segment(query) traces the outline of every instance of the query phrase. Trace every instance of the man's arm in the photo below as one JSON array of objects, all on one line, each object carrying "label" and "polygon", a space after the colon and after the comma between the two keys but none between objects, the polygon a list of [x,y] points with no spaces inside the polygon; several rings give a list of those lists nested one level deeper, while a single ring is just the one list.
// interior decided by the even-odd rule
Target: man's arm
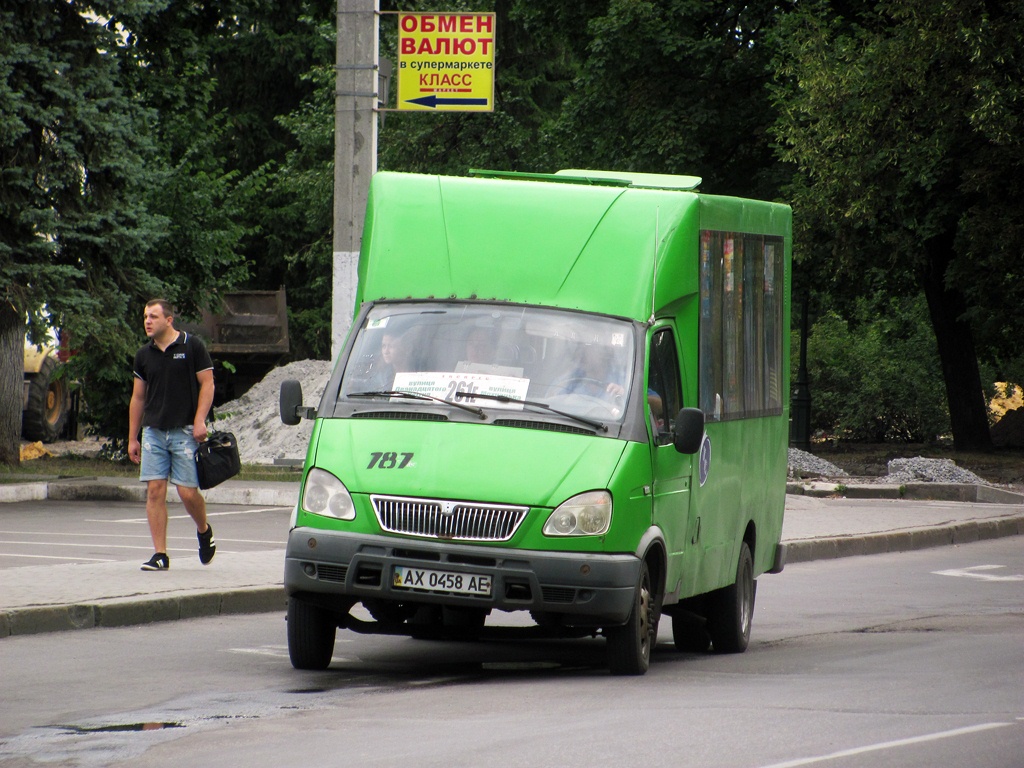
[{"label": "man's arm", "polygon": [[146,387],[145,381],[135,376],[129,410],[129,427],[128,454],[131,461],[137,464],[141,462],[141,446],[139,437],[144,410]]},{"label": "man's arm", "polygon": [[193,435],[198,442],[206,439],[208,434],[206,419],[213,404],[214,392],[214,378],[212,369],[196,372],[196,378],[199,385],[198,402],[193,427]]}]

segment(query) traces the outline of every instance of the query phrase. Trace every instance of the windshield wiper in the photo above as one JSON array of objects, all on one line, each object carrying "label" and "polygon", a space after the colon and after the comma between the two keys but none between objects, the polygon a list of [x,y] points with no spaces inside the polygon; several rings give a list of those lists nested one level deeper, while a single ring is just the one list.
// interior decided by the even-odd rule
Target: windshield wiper
[{"label": "windshield wiper", "polygon": [[437,402],[448,405],[454,406],[474,414],[478,416],[482,419],[486,419],[486,414],[482,408],[470,405],[447,400],[423,393],[412,392],[397,390],[381,390],[377,391],[368,391],[352,393],[347,393],[345,397],[393,397]]},{"label": "windshield wiper", "polygon": [[604,423],[557,409],[543,402],[527,400],[502,395],[462,392],[455,392],[456,397],[487,399],[505,403],[514,403],[543,409],[556,414],[582,423],[604,432],[608,432],[608,427]]}]

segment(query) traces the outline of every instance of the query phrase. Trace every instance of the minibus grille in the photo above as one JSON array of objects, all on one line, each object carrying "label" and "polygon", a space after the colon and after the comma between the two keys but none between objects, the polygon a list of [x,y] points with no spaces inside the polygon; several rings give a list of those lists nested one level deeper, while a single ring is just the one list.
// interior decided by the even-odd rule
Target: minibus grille
[{"label": "minibus grille", "polygon": [[514,535],[526,516],[529,508],[523,507],[444,500],[371,495],[371,502],[381,528],[388,532],[448,540],[475,541],[507,541]]},{"label": "minibus grille", "polygon": [[440,414],[409,411],[370,411],[366,412],[356,412],[352,414],[352,418],[368,419],[423,421],[448,421],[447,417]]},{"label": "minibus grille", "polygon": [[588,435],[592,435],[596,434],[594,429],[587,429],[574,426],[550,422],[535,421],[520,419],[495,419],[493,424],[497,426],[513,427],[523,429],[532,429],[573,434]]}]

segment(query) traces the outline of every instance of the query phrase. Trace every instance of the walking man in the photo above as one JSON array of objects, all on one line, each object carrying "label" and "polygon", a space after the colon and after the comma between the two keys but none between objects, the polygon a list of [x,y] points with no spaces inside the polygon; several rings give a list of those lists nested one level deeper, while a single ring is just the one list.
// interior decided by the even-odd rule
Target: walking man
[{"label": "walking man", "polygon": [[214,401],[213,362],[200,339],[173,327],[174,309],[165,299],[153,299],[146,304],[144,315],[145,332],[150,341],[137,352],[134,362],[134,384],[130,403],[128,454],[131,461],[140,465],[140,481],[147,482],[146,510],[155,553],[141,568],[148,571],[168,570],[170,563],[167,550],[168,513],[166,500],[168,479],[176,486],[178,495],[197,527],[200,561],[205,565],[213,559],[216,550],[212,529],[207,520],[205,500],[198,488],[198,476],[194,457],[197,445],[207,437],[206,418]]}]

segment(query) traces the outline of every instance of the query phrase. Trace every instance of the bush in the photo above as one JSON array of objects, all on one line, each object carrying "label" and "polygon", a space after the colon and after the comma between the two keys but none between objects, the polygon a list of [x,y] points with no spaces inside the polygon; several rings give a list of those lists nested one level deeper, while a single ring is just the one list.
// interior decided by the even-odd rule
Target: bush
[{"label": "bush", "polygon": [[945,392],[936,345],[923,299],[893,299],[877,309],[864,299],[858,301],[852,318],[847,320],[830,310],[815,322],[808,335],[807,360],[812,400],[811,429],[836,437],[865,442],[931,442],[950,430]]}]

